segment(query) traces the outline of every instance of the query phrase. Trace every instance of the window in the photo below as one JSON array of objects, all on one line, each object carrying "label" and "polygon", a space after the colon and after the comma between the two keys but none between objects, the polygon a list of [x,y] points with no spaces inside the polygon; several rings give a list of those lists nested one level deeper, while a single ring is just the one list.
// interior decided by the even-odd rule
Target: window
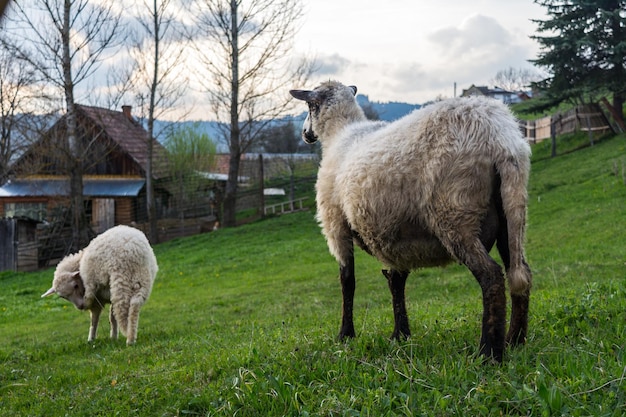
[{"label": "window", "polygon": [[31,219],[36,220],[42,221],[46,219],[47,209],[47,204],[44,202],[36,202],[34,203],[6,203],[4,206],[4,211],[5,217],[26,217]]}]

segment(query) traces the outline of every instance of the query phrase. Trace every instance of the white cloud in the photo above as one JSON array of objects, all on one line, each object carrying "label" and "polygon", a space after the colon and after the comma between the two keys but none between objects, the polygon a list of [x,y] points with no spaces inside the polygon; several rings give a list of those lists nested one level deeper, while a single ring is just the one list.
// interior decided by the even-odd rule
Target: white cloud
[{"label": "white cloud", "polygon": [[384,4],[350,0],[339,2],[335,0],[317,0],[307,2],[307,17],[300,36],[301,41],[323,58],[323,79],[333,78],[359,87],[359,91],[378,101],[405,101],[411,103],[422,103],[440,96],[452,96],[457,84],[457,95],[473,84],[486,85],[501,69],[530,67],[528,60],[536,56],[537,44],[528,37],[534,33],[535,25],[529,19],[542,19],[546,11],[532,2],[524,0],[483,0],[476,2],[451,0],[449,6],[445,8],[433,0],[408,1],[398,0]]},{"label": "white cloud", "polygon": [[334,75],[342,73],[346,69],[351,65],[351,61],[347,58],[343,57],[336,53],[322,56],[316,58],[316,69],[315,74],[318,76]]}]

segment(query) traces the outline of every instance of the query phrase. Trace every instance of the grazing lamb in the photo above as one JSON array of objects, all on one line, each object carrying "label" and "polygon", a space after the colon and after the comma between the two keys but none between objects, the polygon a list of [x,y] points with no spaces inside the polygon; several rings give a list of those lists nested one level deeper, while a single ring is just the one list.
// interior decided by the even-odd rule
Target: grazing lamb
[{"label": "grazing lamb", "polygon": [[480,284],[483,297],[483,314],[480,353],[501,363],[505,345],[506,310],[505,284],[502,269],[488,254],[495,242],[506,269],[512,301],[511,322],[506,342],[513,345],[525,343],[531,279],[531,272],[524,258],[523,248],[527,199],[527,183],[530,167],[530,148],[519,132],[517,123],[506,106],[495,100],[475,97],[446,100],[426,107],[392,123],[368,121],[355,99],[357,88],[329,80],[313,90],[291,90],[292,97],[306,102],[309,108],[302,135],[306,143],[322,142],[322,154],[317,183],[317,216],[331,252],[339,263],[343,300],[340,338],[354,337],[353,302],[355,288],[354,243],[389,267],[383,271],[392,295],[395,325],[392,338],[411,336],[405,304],[405,283],[410,271],[419,267],[441,266],[453,260],[466,265]]},{"label": "grazing lamb", "polygon": [[52,286],[42,297],[48,296],[55,293],[71,302],[80,310],[90,310],[91,320],[88,341],[95,340],[100,315],[106,303],[111,303],[109,318],[111,326],[110,337],[116,339],[118,335],[118,324],[121,331],[127,338],[127,345],[135,344],[136,340],[140,309],[149,297],[158,268],[155,256],[147,239],[141,231],[127,226],[115,226],[93,239],[87,247],[78,253],[66,256],[56,267]]}]

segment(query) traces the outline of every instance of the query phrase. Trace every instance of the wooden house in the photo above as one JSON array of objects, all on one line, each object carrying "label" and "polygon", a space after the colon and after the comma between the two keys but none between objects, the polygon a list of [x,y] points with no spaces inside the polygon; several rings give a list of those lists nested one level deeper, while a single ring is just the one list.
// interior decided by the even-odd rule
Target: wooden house
[{"label": "wooden house", "polygon": [[[99,233],[117,224],[126,224],[145,221],[147,217],[146,204],[146,172],[148,160],[148,141],[152,141],[153,151],[152,179],[154,183],[157,213],[167,209],[171,193],[165,188],[168,175],[166,149],[156,140],[148,137],[146,130],[131,116],[131,106],[122,106],[122,112],[96,107],[76,105],[77,115],[78,138],[82,145],[83,193],[86,211],[93,231]],[[66,121],[64,115],[12,165],[10,179],[0,187],[0,217],[27,217],[35,220],[51,222],[66,214],[69,206],[69,175],[67,165],[68,142],[66,132]]]},{"label": "wooden house", "polygon": [[502,102],[505,104],[514,104],[528,99],[529,97],[528,93],[522,92],[516,92],[508,91],[498,87],[491,89],[485,86],[479,86],[471,85],[469,88],[462,91],[461,97],[482,96],[493,98]]}]

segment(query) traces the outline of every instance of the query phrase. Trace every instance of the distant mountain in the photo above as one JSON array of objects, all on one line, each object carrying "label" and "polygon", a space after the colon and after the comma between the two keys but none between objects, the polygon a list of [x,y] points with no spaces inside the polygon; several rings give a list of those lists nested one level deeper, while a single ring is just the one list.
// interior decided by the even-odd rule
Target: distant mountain
[{"label": "distant mountain", "polygon": [[411,104],[399,102],[391,102],[381,103],[383,102],[370,101],[368,95],[357,95],[357,101],[362,107],[369,106],[378,114],[380,120],[389,121],[393,121],[398,119],[413,111],[423,107],[419,104]]},{"label": "distant mountain", "polygon": [[[369,106],[379,116],[380,120],[387,121],[393,121],[398,119],[413,111],[422,107],[420,104],[411,104],[399,102],[384,102],[370,101],[368,96],[360,94],[357,97],[357,101],[361,106],[365,107]],[[155,132],[164,132],[168,129],[186,126],[194,126],[201,133],[205,133],[217,143],[218,147],[218,152],[227,152],[227,145],[221,140],[222,136],[220,129],[220,123],[213,121],[189,121],[172,123],[159,121],[155,121]],[[275,123],[283,123],[290,122],[294,124],[299,130],[307,114],[306,111],[294,116],[289,116],[276,120]],[[163,142],[167,134],[161,134],[158,139]]]}]

